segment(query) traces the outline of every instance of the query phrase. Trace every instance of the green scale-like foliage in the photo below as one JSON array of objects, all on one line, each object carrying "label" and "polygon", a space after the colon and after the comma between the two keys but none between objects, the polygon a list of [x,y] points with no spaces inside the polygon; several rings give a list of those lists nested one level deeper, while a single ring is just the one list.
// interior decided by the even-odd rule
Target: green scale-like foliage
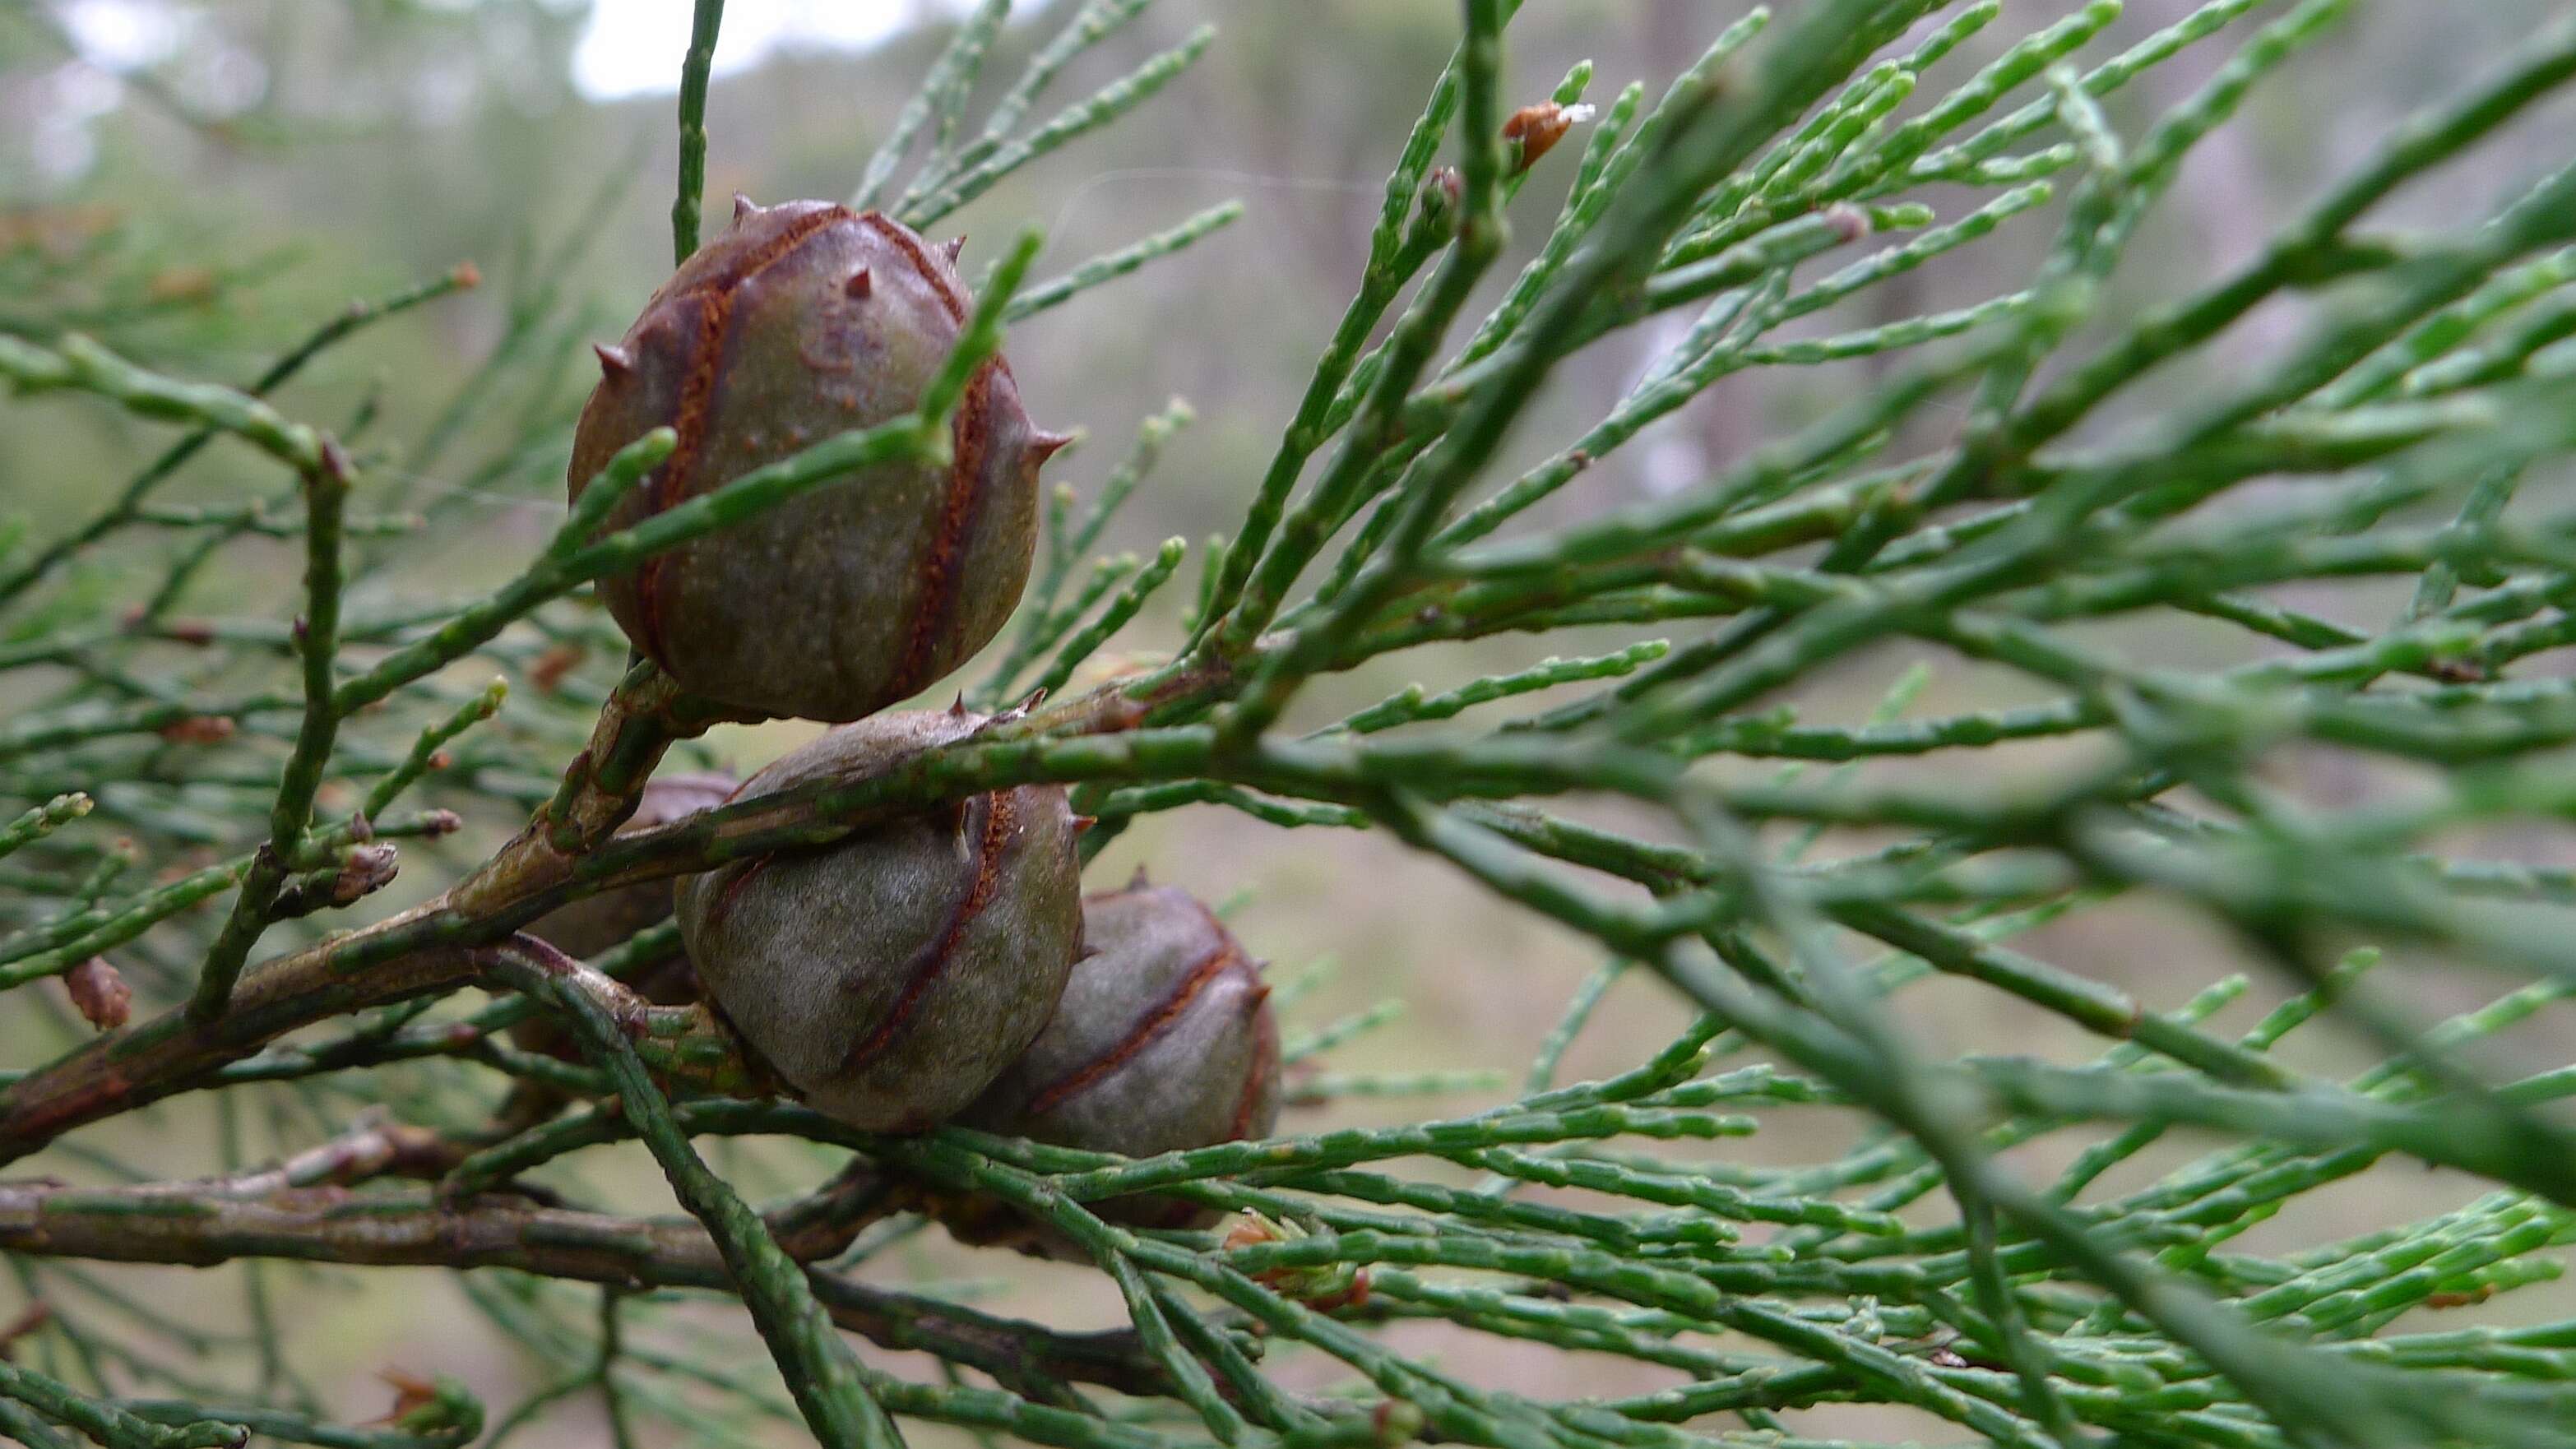
[{"label": "green scale-like foliage", "polygon": [[[1525,114],[1505,64],[1512,0],[1463,0],[1458,46],[1393,158],[1353,291],[1258,477],[1218,480],[1242,515],[1206,548],[1092,557],[1191,412],[1176,401],[1090,493],[1047,483],[1030,585],[958,723],[908,750],[823,751],[796,783],[617,829],[727,713],[640,662],[609,688],[564,661],[626,655],[591,590],[837,484],[948,468],[955,412],[1014,324],[1188,249],[1241,214],[1213,208],[1041,281],[1034,231],[1006,246],[897,402],[673,500],[648,486],[679,440],[646,418],[582,460],[579,497],[511,581],[477,599],[396,604],[356,587],[454,507],[409,485],[475,439],[488,483],[562,460],[571,418],[538,386],[591,320],[566,303],[587,239],[530,250],[489,360],[407,445],[274,398],[316,354],[475,283],[468,269],[347,309],[238,388],[156,333],[115,247],[0,254],[30,300],[0,332],[13,428],[81,406],[176,430],[150,465],[0,545],[0,855],[0,984],[11,1016],[61,1040],[0,1073],[0,1255],[47,1316],[7,1329],[0,1434],[39,1447],[312,1443],[394,1449],[501,1441],[572,1395],[599,1395],[616,1435],[894,1445],[913,1421],[1074,1449],[1461,1442],[1510,1449],[1787,1445],[1849,1405],[1902,1407],[1921,1436],[2020,1446],[2576,1445],[2576,1327],[2544,1306],[2576,1217],[2565,1042],[2504,1075],[2489,1039],[2539,1040],[2576,974],[2576,876],[2547,847],[2576,804],[2576,689],[2544,657],[2576,640],[2576,531],[2554,500],[2576,442],[2576,168],[2401,234],[2375,218],[2576,82],[2576,22],[2557,22],[2362,144],[2261,244],[2151,295],[2122,268],[2195,149],[2347,18],[2353,0],[2212,0],[2150,30],[2109,1],[2015,9],[1989,0],[1820,0],[1720,17],[1696,61],[1585,108],[1589,63]],[[1283,1013],[1285,1037],[1217,1035],[1290,1066],[1273,1135],[1127,1158],[959,1126],[884,1136],[800,1104],[717,1011],[645,999],[683,929],[645,909],[585,964],[519,931],[576,902],[914,832],[992,791],[1068,789],[1086,861],[1147,813],[1226,808],[1318,843],[1373,830],[1599,952],[1514,1094],[1481,1111],[1317,1131],[1301,1107],[1497,1087],[1504,1077],[1336,1071],[1333,1050],[1388,1017],[1308,1018],[1309,977],[1226,975],[1228,1000]],[[1172,85],[1213,42],[1205,31],[1050,116],[1041,97],[1151,0],[1087,0],[1001,90],[983,74],[1008,4],[967,13],[872,158],[850,157],[851,206],[926,229]],[[333,1422],[288,1355],[277,1263],[451,1268],[484,1322],[546,1370],[534,1396],[491,1414],[455,1382],[405,1382],[391,1420]],[[1575,481],[1729,377],[1832,368],[1832,403],[1650,501],[1605,510]],[[939,1220],[1096,1270],[1129,1320],[1106,1332],[999,1316],[862,1270]],[[2270,1012],[2240,1031],[2214,1024],[2255,982],[2177,971],[2168,1000],[2130,996],[2087,953],[2141,901],[2216,928],[2276,971]],[[2355,1236],[2255,1234],[2392,1159],[2448,1169],[2435,1215]],[[2089,1058],[1952,1056],[1908,998],[1925,980],[2101,1041]],[[196,1096],[213,1100],[222,1173],[192,1180],[101,1152],[86,1127]],[[718,0],[698,0],[681,76],[675,263],[699,247]],[[292,616],[187,617],[179,606],[209,562],[283,542],[303,555]],[[1479,1368],[1493,1344],[1654,1367],[1660,1392],[1557,1400]],[[241,1321],[209,1336],[87,1263],[233,1264]],[[1614,1076],[1567,1082],[1564,1061],[1605,999],[1653,992],[1670,1045]],[[648,1148],[686,1216],[654,1216],[552,1186],[628,1138]],[[1920,313],[1894,282],[2012,237],[2026,261],[1997,296]],[[1664,351],[1579,427],[1548,437],[1578,352],[1651,334]],[[1310,682],[1401,653],[1426,681],[1317,727]],[[224,503],[169,504],[163,486],[210,446],[246,449],[274,478]],[[1793,690],[1871,667],[1897,682],[1859,723],[1800,716]],[[1926,680],[1960,665],[2015,680],[2014,704],[1927,712]],[[2274,1048],[2332,1024],[2385,1061],[2337,1080]],[[1843,1123],[1800,1161],[1709,1150],[1791,1119]],[[1583,631],[1539,665],[1467,666],[1466,640]],[[87,561],[153,538],[167,566],[110,600]],[[739,1376],[742,1323],[689,1305],[736,1301],[785,1385]],[[2232,640],[2200,666],[2139,661],[2137,640]],[[2230,343],[2285,301],[2310,320],[2262,350]],[[449,837],[503,815],[526,827],[478,861]],[[2404,602],[2366,618],[2323,584],[2376,580]],[[2320,761],[2404,791],[2322,791]],[[372,910],[397,860],[423,905]]]}]

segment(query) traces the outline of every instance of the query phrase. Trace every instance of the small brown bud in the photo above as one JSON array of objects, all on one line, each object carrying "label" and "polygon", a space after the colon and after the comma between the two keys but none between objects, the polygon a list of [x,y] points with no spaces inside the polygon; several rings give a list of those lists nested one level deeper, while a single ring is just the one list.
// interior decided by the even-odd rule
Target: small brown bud
[{"label": "small brown bud", "polygon": [[1454,228],[1458,211],[1463,198],[1463,178],[1457,167],[1443,166],[1433,170],[1425,179],[1418,194],[1419,208],[1417,224],[1436,234],[1444,235]]},{"label": "small brown bud", "polygon": [[155,301],[201,302],[211,298],[219,286],[217,274],[210,268],[202,266],[164,268],[147,282],[147,293]]},{"label": "small brown bud", "polygon": [[1550,100],[1522,107],[1507,118],[1502,130],[1503,137],[1517,146],[1513,162],[1514,171],[1526,171],[1545,155],[1574,124],[1590,119],[1594,112],[1590,105],[1566,106]]},{"label": "small brown bud", "polygon": [[1237,1218],[1221,1240],[1221,1248],[1230,1251],[1279,1241],[1279,1234],[1268,1220],[1257,1215],[1248,1213]]},{"label": "small brown bud", "polygon": [[1379,1444],[1389,1446],[1404,1444],[1419,1438],[1424,1431],[1426,1420],[1422,1410],[1411,1402],[1400,1400],[1384,1400],[1371,1412],[1371,1426]]},{"label": "small brown bud", "polygon": [[394,1391],[394,1402],[386,1414],[379,1419],[367,1422],[377,1425],[392,1424],[436,1402],[437,1386],[431,1381],[397,1367],[388,1366],[379,1371],[378,1378]]},{"label": "small brown bud", "polygon": [[92,957],[71,968],[62,979],[70,1001],[83,1018],[100,1031],[114,1030],[124,1025],[130,1019],[132,993],[119,972],[102,957]]},{"label": "small brown bud", "polygon": [[[1368,1267],[1336,1263],[1319,1265],[1281,1265],[1257,1270],[1250,1275],[1254,1280],[1319,1312],[1364,1306],[1370,1294],[1371,1284]],[[1247,1209],[1226,1233],[1220,1244],[1227,1251],[1298,1241],[1309,1234],[1300,1225]]]},{"label": "small brown bud", "polygon": [[420,832],[424,838],[433,839],[453,833],[462,827],[462,819],[455,811],[441,808],[426,812],[420,820]]},{"label": "small brown bud", "polygon": [[450,271],[450,279],[459,290],[470,290],[480,286],[483,277],[477,265],[471,259],[458,262]]},{"label": "small brown bud", "polygon": [[397,847],[390,843],[373,843],[351,847],[344,857],[338,874],[334,880],[331,899],[335,906],[347,906],[391,882],[399,871]]},{"label": "small brown bud", "polygon": [[1307,1300],[1306,1306],[1318,1312],[1328,1312],[1344,1308],[1364,1308],[1372,1295],[1372,1274],[1369,1266],[1361,1265],[1353,1271],[1348,1287],[1338,1292]]},{"label": "small brown bud", "polygon": [[18,1341],[39,1330],[51,1321],[52,1313],[49,1305],[41,1300],[31,1301],[15,1318],[0,1327],[0,1359],[6,1359]]},{"label": "small brown bud", "polygon": [[219,743],[232,737],[238,728],[232,719],[221,716],[197,715],[183,718],[162,726],[158,732],[161,738],[173,744],[208,745]]},{"label": "small brown bud", "polygon": [[528,667],[527,677],[532,687],[542,694],[551,695],[559,689],[563,681],[586,657],[587,649],[577,642],[565,641],[554,645],[542,652]]}]

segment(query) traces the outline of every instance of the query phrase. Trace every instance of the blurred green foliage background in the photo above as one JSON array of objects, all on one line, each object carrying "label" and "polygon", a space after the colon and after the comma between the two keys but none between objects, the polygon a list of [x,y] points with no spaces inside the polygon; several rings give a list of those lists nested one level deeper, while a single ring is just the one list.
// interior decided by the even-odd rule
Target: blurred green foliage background
[{"label": "blurred green foliage background", "polygon": [[[387,451],[362,509],[424,511],[426,535],[372,559],[352,606],[478,590],[512,574],[558,519],[568,427],[593,377],[587,343],[616,335],[667,268],[672,95],[685,38],[684,7],[535,0],[0,0],[0,333],[87,327],[145,365],[238,382],[339,307],[472,260],[485,285],[357,338],[294,384],[290,409]],[[1008,355],[1041,422],[1090,429],[1091,444],[1050,474],[1087,486],[1115,462],[1137,420],[1183,394],[1198,412],[1110,543],[1133,549],[1230,525],[1359,269],[1386,163],[1456,35],[1451,0],[1166,0],[1069,74],[1064,92],[1081,94],[1213,20],[1221,34],[1209,56],[1138,116],[1013,177],[966,212],[968,276],[1023,222],[1048,230],[1042,277],[1236,196],[1246,216],[1193,249],[1015,330]],[[1237,899],[1236,927],[1284,978],[1329,954],[1340,970],[1295,1013],[1302,1029],[1400,999],[1405,1015],[1336,1050],[1336,1069],[1520,1068],[1593,960],[1581,947],[1377,838],[1278,832],[1212,809],[1151,817],[1103,857],[1097,878],[1119,880],[1141,862],[1212,900]],[[2233,127],[2199,148],[2118,285],[2157,296],[2246,252],[2389,123],[2506,51],[2564,0],[2390,0],[2294,62]],[[710,105],[710,195],[843,197],[951,23],[941,4],[848,0],[883,12],[890,39],[863,49],[786,46],[717,80]],[[457,1373],[508,1398],[524,1367],[476,1327],[442,1274],[374,1273],[364,1286],[288,1271],[306,1374],[354,1411],[374,1402],[367,1372],[386,1362]],[[1675,488],[1839,399],[1840,384],[1771,367],[1732,378],[1543,507],[1556,518]],[[1514,25],[1516,92],[1536,98],[1578,57],[1597,61],[1604,96],[1634,77],[1654,88],[1744,6],[1738,0],[1548,0]],[[112,408],[17,409],[0,435],[0,523],[22,519],[39,540],[91,510],[166,438]],[[2168,1006],[2242,962],[2207,929],[2136,903],[2033,935],[2029,947]],[[1116,1322],[1116,1300],[1099,1276],[965,1252],[919,1237],[903,1271],[1066,1321]],[[2028,270],[2050,233],[2033,219],[1868,296],[1868,311],[1810,319],[1817,334],[1992,296]],[[1535,457],[1618,397],[1669,336],[1647,329],[1588,353],[1516,442]],[[14,626],[30,635],[68,613],[122,610],[158,576],[161,542],[144,532],[57,578]],[[2000,1040],[2037,1053],[2067,1028],[1938,981],[1907,999],[1916,1024],[1957,1050]],[[1649,983],[1625,981],[1566,1067],[1568,1080],[1632,1063],[1666,1038],[1671,1008]],[[273,612],[295,585],[292,541],[236,550],[198,580],[182,613]],[[2407,193],[2399,210],[2446,217],[2500,194],[2574,118],[2563,105],[2481,154],[2491,169]],[[2443,1190],[2391,1165],[2303,1203],[2347,1216],[2282,1228],[2306,1238],[2410,1215]],[[1471,1372],[1550,1396],[1645,1386],[1552,1349],[1498,1347]],[[1797,704],[1822,719],[1862,714],[1906,661],[1877,653],[1812,682]],[[586,95],[576,61],[593,26],[616,28],[618,55],[659,57],[651,90]],[[272,482],[218,448],[163,501],[235,500]],[[1320,682],[1300,708],[1336,714],[1407,684],[1400,660]],[[1926,712],[2005,705],[1997,675],[1936,659]],[[2123,118],[2153,113],[2205,76],[2216,52],[2182,57],[2116,100]],[[1030,5],[986,72],[1004,78],[1071,4]],[[811,726],[720,733],[713,752],[747,770]],[[1971,49],[1997,47],[2073,6],[2014,0]],[[171,1172],[210,1164],[211,1146],[182,1129],[152,1144]],[[2117,34],[2140,34],[2185,12],[2186,0],[2133,0]],[[2277,346],[2299,320],[2278,304],[2228,346]],[[1477,645],[1485,672],[1532,662],[1543,647],[1506,638]],[[519,1442],[593,1443],[577,1405]],[[1420,1103],[1338,1103],[1335,1121],[1397,1119]],[[156,1295],[189,1292],[186,1269],[121,1275]],[[1901,1432],[1903,1426],[1825,1411],[1814,1431]],[[2191,660],[2202,639],[2124,640],[2142,654]],[[1717,1150],[1810,1157],[1821,1145],[1763,1139]],[[733,0],[736,32],[799,7]],[[472,860],[511,824],[481,820],[454,849]],[[590,658],[577,675],[603,685],[619,661]],[[1170,620],[1148,617],[1130,639],[1169,638]],[[2335,1032],[2320,1028],[2299,1049],[2332,1056]],[[636,1158],[638,1193],[663,1191]],[[2268,1004],[2260,990],[2220,1026]]]}]

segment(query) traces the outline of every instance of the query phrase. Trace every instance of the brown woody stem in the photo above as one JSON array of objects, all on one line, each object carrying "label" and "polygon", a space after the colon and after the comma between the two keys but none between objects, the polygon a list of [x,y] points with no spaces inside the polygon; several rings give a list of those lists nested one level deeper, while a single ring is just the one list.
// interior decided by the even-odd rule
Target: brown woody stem
[{"label": "brown woody stem", "polygon": [[[362,1127],[276,1166],[224,1178],[94,1190],[47,1183],[0,1184],[0,1248],[15,1253],[106,1261],[210,1266],[242,1259],[278,1259],[351,1265],[508,1268],[571,1281],[731,1292],[731,1279],[709,1234],[689,1218],[633,1218],[544,1206],[510,1195],[489,1195],[443,1207],[428,1186],[351,1190],[371,1177],[435,1173],[457,1149],[419,1128],[388,1124]],[[809,1271],[813,1291],[836,1324],[890,1350],[921,1351],[991,1375],[1011,1390],[1039,1402],[1064,1402],[1067,1382],[1084,1382],[1144,1396],[1165,1393],[1161,1373],[1128,1332],[1068,1333]],[[831,1257],[894,1204],[873,1174],[854,1173],[766,1217],[783,1249],[802,1263]]]}]

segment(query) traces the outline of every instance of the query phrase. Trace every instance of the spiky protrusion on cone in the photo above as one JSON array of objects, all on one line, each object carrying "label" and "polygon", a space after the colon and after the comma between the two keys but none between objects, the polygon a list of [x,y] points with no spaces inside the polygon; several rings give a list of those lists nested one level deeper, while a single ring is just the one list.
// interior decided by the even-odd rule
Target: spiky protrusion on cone
[{"label": "spiky protrusion on cone", "polygon": [[[690,693],[753,715],[845,721],[872,713],[937,683],[987,642],[1014,610],[1029,572],[1038,525],[1037,468],[1062,444],[1030,423],[1008,366],[997,356],[975,372],[953,415],[949,464],[892,462],[865,468],[598,582],[600,595],[636,647]],[[959,341],[971,302],[950,254],[888,217],[809,200],[761,208],[738,196],[732,224],[689,258],[658,291],[623,339],[599,350],[602,372],[577,429],[568,483],[575,498],[617,450],[658,426],[677,434],[671,455],[601,520],[602,533],[619,531],[823,440],[909,414]]]},{"label": "spiky protrusion on cone", "polygon": [[[708,995],[768,1066],[819,1112],[868,1131],[919,1131],[947,1119],[976,1098],[1027,1048],[1056,1009],[1084,928],[1072,816],[1059,786],[1024,786],[970,798],[958,808],[909,814],[866,827],[820,849],[749,858],[683,881],[679,892],[682,935]],[[829,732],[751,777],[739,798],[758,798],[817,778],[864,775],[898,758],[972,734],[981,717],[942,710],[879,715]]]},{"label": "spiky protrusion on cone", "polygon": [[1029,446],[1031,454],[1041,465],[1061,450],[1077,441],[1079,434],[1070,431],[1062,432],[1040,431],[1032,436]]}]

